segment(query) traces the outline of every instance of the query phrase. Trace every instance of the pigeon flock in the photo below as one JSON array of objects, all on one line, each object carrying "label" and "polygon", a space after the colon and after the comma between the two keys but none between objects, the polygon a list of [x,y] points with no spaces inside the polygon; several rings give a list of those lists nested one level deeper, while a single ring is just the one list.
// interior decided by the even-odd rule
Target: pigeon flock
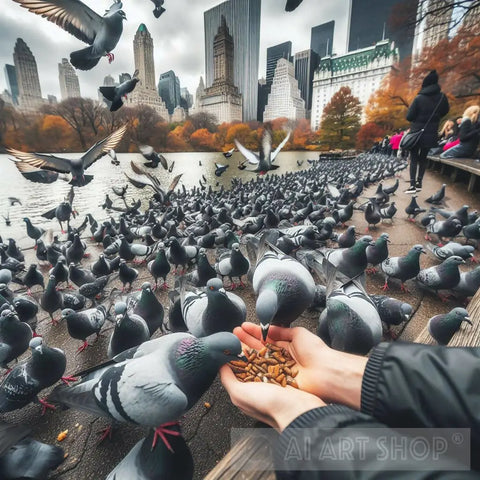
[{"label": "pigeon flock", "polygon": [[[252,176],[232,177],[231,188],[207,186],[201,183],[188,190],[177,177],[167,192],[149,166],[130,162],[134,173],[126,175],[134,188],[153,187],[148,204],[115,210],[105,205],[106,218],[94,218],[90,212],[76,212],[74,188],[93,188],[89,185],[73,186],[65,202],[69,215],[54,214],[50,224],[37,225],[25,216],[25,234],[32,241],[23,252],[12,237],[0,240],[0,364],[5,371],[0,386],[0,412],[6,414],[36,402],[50,417],[62,406],[110,421],[101,438],[110,437],[115,424],[127,423],[147,428],[145,440],[139,442],[107,478],[145,478],[148,471],[156,471],[159,478],[192,478],[192,457],[177,423],[210,387],[221,365],[242,355],[240,341],[230,332],[249,318],[261,324],[262,341],[267,341],[270,325],[288,327],[305,314],[317,316],[315,332],[334,349],[364,355],[383,339],[392,338],[412,318],[415,308],[410,288],[455,304],[450,312],[432,316],[427,329],[438,344],[446,344],[463,323],[472,323],[464,306],[480,286],[480,267],[473,266],[476,243],[480,238],[480,218],[466,205],[447,211],[445,185],[428,199],[432,206],[407,205],[403,214],[396,209],[390,214],[378,213],[390,210],[406,161],[378,154],[361,154],[352,159],[326,159],[309,162],[309,168],[278,175],[255,170]],[[382,231],[411,218],[431,241],[405,247],[402,252],[390,253],[391,232]],[[44,458],[34,467],[43,472],[32,478],[46,478],[49,470],[59,466],[58,447],[39,444],[52,450],[50,463]],[[74,357],[70,359],[55,345],[56,331],[68,333]],[[383,281],[384,294],[368,294],[367,275]],[[365,233],[358,233],[351,219],[364,217]],[[93,349],[104,362],[94,365],[87,358]],[[270,152],[269,135],[265,133],[260,151]],[[124,198],[127,186],[115,186],[117,196]],[[7,470],[0,457],[0,477],[8,479]],[[57,233],[56,218],[63,232]],[[168,468],[170,476],[159,476]],[[96,341],[106,334],[107,342]]]}]

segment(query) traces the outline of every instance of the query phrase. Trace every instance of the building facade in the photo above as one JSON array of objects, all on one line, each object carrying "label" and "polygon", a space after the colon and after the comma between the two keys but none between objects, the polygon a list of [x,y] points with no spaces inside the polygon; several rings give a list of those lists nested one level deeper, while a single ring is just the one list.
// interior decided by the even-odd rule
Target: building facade
[{"label": "building facade", "polygon": [[170,114],[173,114],[174,109],[178,106],[180,106],[180,82],[178,78],[172,70],[161,74],[159,78],[158,87],[158,92],[160,96],[164,102]]},{"label": "building facade", "polygon": [[268,102],[264,112],[263,119],[264,122],[273,120],[277,118],[284,117],[294,121],[305,118],[305,103],[301,96],[297,81],[295,78],[295,72],[293,64],[285,58],[279,58],[270,92],[268,96]]},{"label": "building facade", "polygon": [[147,105],[156,110],[157,113],[165,120],[169,120],[169,113],[163,101],[159,95],[155,83],[154,52],[153,40],[146,26],[142,23],[138,28],[133,41],[135,68],[138,72],[139,82],[133,91],[127,97],[127,105],[131,106],[138,105]]},{"label": "building facade", "polygon": [[362,49],[342,55],[322,58],[319,66],[314,75],[312,97],[311,127],[315,132],[320,126],[324,108],[330,101],[333,95],[343,86],[348,86],[351,90],[353,95],[359,98],[361,104],[364,108],[370,97],[380,86],[382,80],[391,70],[398,61],[399,55],[394,43],[388,40],[384,40],[371,47]]},{"label": "building facade", "polygon": [[11,103],[16,106],[18,106],[19,100],[19,91],[17,77],[14,65],[6,64],[4,68],[4,71],[6,82],[11,99]]},{"label": "building facade", "polygon": [[[412,56],[413,44],[415,32],[415,21],[419,0],[351,0],[351,6],[349,18],[348,39],[348,53],[373,46],[378,42],[387,38],[394,41],[399,53],[400,61]],[[401,22],[397,21],[401,18]]]},{"label": "building facade", "polygon": [[281,57],[291,62],[292,58],[291,50],[292,51],[292,41],[288,41],[283,43],[267,48],[267,52],[266,79],[266,84],[271,87],[277,66],[278,61]]},{"label": "building facade", "polygon": [[62,100],[73,97],[81,97],[80,90],[79,80],[74,68],[73,67],[66,58],[62,58],[62,62],[58,64],[59,74],[59,79],[61,96]]},{"label": "building facade", "polygon": [[234,44],[233,37],[230,35],[225,16],[221,15],[221,23],[216,36],[214,38],[213,56],[214,72],[213,70],[214,81],[210,87],[205,88],[203,96],[200,97],[200,109],[216,116],[218,123],[237,121],[242,121],[242,97],[234,83]]},{"label": "building facade", "polygon": [[180,90],[182,107],[187,110],[187,111],[193,107],[194,99],[193,95],[190,93],[187,87],[182,87]]},{"label": "building facade", "polygon": [[19,105],[21,109],[27,112],[36,112],[43,104],[43,102],[37,67],[35,58],[30,49],[26,44],[23,39],[18,38],[15,45],[13,55],[15,70],[17,77],[19,96]]},{"label": "building facade", "polygon": [[256,120],[257,112],[258,74],[260,35],[261,0],[229,0],[216,6],[204,13],[206,87],[212,86],[214,79],[214,59],[213,42],[221,23],[221,15],[225,17],[235,48],[235,56],[233,68],[233,81],[243,98],[243,121]]},{"label": "building facade", "polygon": [[301,97],[305,100],[306,118],[310,118],[310,114],[312,99],[312,89],[313,77],[315,69],[318,64],[318,60],[319,56],[313,50],[309,49],[296,53],[294,57],[295,74],[301,94]]},{"label": "building facade", "polygon": [[311,28],[311,34],[310,49],[317,54],[319,58],[332,55],[333,49],[333,44],[335,21],[330,21],[317,26]]}]

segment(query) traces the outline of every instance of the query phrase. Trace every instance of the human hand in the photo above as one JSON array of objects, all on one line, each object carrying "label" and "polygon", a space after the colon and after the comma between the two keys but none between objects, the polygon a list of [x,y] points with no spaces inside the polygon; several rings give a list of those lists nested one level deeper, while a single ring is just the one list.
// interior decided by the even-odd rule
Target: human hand
[{"label": "human hand", "polygon": [[[335,350],[329,347],[317,336],[302,327],[286,328],[271,326],[268,335],[268,341],[280,347],[285,348],[297,363],[296,367],[299,372],[295,379],[300,389],[316,396],[329,403],[340,403],[356,409],[360,409],[361,388],[364,371],[368,358],[349,354]],[[259,351],[263,346],[260,340],[261,336],[261,326],[246,322],[234,330],[234,334],[239,338],[241,342]]]}]

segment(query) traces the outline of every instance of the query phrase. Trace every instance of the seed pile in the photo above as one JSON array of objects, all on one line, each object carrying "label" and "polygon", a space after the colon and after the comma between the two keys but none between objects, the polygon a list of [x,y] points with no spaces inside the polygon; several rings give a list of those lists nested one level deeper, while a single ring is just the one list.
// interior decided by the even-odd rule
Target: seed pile
[{"label": "seed pile", "polygon": [[298,389],[298,385],[294,379],[298,373],[298,370],[294,368],[296,362],[286,350],[280,347],[271,344],[266,344],[260,351],[252,350],[244,352],[249,362],[239,360],[230,362],[230,366],[238,379],[243,382],[259,382],[272,383],[284,387],[288,385]]}]

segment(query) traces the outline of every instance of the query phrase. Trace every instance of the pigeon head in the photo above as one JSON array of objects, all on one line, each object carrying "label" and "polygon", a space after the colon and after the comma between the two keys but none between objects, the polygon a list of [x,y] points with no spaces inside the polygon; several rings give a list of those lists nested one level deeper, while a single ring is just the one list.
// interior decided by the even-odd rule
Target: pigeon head
[{"label": "pigeon head", "polygon": [[468,312],[465,308],[459,307],[455,307],[450,313],[453,319],[453,321],[459,325],[464,321],[470,324],[471,325],[473,325],[469,316]]},{"label": "pigeon head", "polygon": [[141,286],[141,290],[150,292],[152,291],[152,287],[150,283],[148,282],[144,282]]},{"label": "pigeon head", "polygon": [[199,341],[206,346],[209,357],[213,362],[217,368],[232,360],[238,359],[238,356],[242,354],[242,350],[240,340],[233,334],[229,332],[220,332],[204,337]]},{"label": "pigeon head", "polygon": [[410,318],[413,312],[413,308],[410,304],[406,303],[403,303],[401,306],[401,311],[407,321]]},{"label": "pigeon head", "polygon": [[127,308],[127,306],[125,302],[118,302],[115,304],[114,311],[117,316],[119,315],[123,315],[126,312]]},{"label": "pigeon head", "polygon": [[36,338],[32,338],[29,343],[29,347],[32,351],[37,351],[41,353],[42,353],[43,345],[43,341],[42,337],[34,337]]},{"label": "pigeon head", "polygon": [[232,250],[239,251],[240,249],[239,244],[237,243],[233,243],[232,246]]},{"label": "pigeon head", "polygon": [[453,255],[448,258],[443,262],[444,264],[455,265],[457,266],[461,264],[465,264],[465,261],[459,256]]},{"label": "pigeon head", "polygon": [[390,243],[389,236],[389,234],[387,233],[382,233],[380,236],[380,238],[383,238],[386,242]]},{"label": "pigeon head", "polygon": [[424,249],[422,245],[418,244],[417,244],[412,247],[411,252],[417,253],[419,254],[423,253],[426,254],[426,250]]},{"label": "pigeon head", "polygon": [[67,319],[70,315],[75,314],[75,311],[69,308],[65,309],[64,308],[61,312],[61,319]]}]

